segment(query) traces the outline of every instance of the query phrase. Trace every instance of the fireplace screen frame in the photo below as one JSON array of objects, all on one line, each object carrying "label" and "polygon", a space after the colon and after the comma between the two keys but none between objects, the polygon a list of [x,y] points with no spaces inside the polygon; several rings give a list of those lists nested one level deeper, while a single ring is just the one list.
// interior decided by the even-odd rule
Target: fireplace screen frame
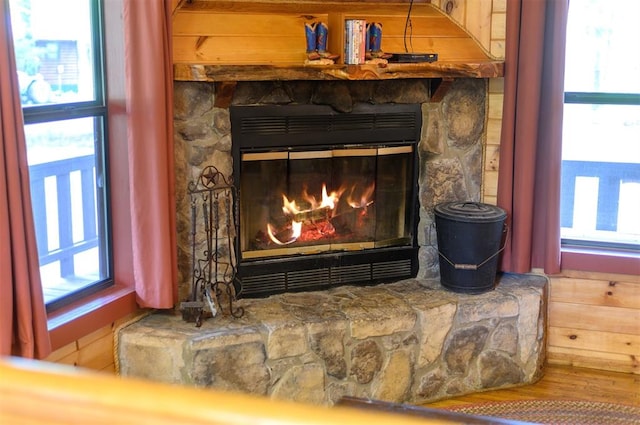
[{"label": "fireplace screen frame", "polygon": [[[368,285],[415,277],[418,270],[417,224],[418,220],[418,145],[421,133],[422,117],[420,104],[356,104],[350,113],[338,112],[326,105],[232,105],[230,109],[234,182],[241,189],[243,155],[247,154],[292,151],[371,148],[388,149],[410,146],[412,151],[408,203],[405,207],[410,224],[410,235],[403,245],[387,246],[352,251],[342,250],[286,256],[244,258],[239,235],[235,239],[234,248],[237,261],[236,288],[239,297],[261,297],[279,293],[318,290],[343,285]],[[237,207],[238,221],[240,212]]]}]

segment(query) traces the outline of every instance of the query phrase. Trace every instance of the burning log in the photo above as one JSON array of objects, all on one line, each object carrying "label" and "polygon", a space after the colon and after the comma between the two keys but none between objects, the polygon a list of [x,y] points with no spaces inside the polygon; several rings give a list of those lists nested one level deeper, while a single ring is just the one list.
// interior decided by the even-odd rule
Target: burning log
[{"label": "burning log", "polygon": [[352,207],[351,209],[345,210],[331,217],[330,222],[335,228],[337,233],[344,235],[352,233],[357,229],[363,227],[361,222],[367,214],[367,206],[361,207]]},{"label": "burning log", "polygon": [[313,222],[329,220],[331,215],[331,211],[332,209],[328,206],[315,209],[302,211],[294,213],[291,216],[293,221],[300,222]]}]

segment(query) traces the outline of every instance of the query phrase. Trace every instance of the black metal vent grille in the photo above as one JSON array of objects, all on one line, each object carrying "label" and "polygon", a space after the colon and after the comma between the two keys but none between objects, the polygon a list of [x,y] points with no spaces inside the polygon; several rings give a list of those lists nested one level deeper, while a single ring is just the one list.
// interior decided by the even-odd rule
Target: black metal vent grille
[{"label": "black metal vent grille", "polygon": [[381,263],[377,263],[373,264],[372,277],[374,279],[383,279],[395,277],[404,273],[411,270],[411,262],[410,258],[405,260],[401,260]]},{"label": "black metal vent grille", "polygon": [[410,259],[396,261],[369,263],[347,266],[329,267],[269,274],[247,276],[242,279],[242,296],[264,295],[295,291],[312,290],[334,286],[350,284],[370,284],[387,280],[406,278],[412,276],[412,264]]},{"label": "black metal vent grille", "polygon": [[274,293],[282,291],[283,286],[286,279],[286,273],[273,273],[275,274],[270,274],[254,276],[249,276],[242,279],[242,295],[248,295],[257,293],[268,292]]},{"label": "black metal vent grille", "polygon": [[287,289],[292,291],[313,288],[319,286],[325,286],[330,284],[330,277],[329,269],[326,268],[322,269],[313,269],[298,271],[287,272]]},{"label": "black metal vent grille", "polygon": [[241,134],[256,134],[261,135],[272,134],[276,135],[286,133],[287,121],[286,117],[249,117],[241,119]]},{"label": "black metal vent grille", "polygon": [[367,280],[371,280],[371,264],[361,264],[357,265],[336,267],[331,268],[331,279],[334,284],[347,284]]},{"label": "black metal vent grille", "polygon": [[259,117],[242,117],[240,132],[245,135],[270,135],[303,134],[313,132],[332,132],[355,131],[383,129],[415,129],[417,125],[416,115],[412,113],[384,113],[386,114],[326,115],[314,115]]}]

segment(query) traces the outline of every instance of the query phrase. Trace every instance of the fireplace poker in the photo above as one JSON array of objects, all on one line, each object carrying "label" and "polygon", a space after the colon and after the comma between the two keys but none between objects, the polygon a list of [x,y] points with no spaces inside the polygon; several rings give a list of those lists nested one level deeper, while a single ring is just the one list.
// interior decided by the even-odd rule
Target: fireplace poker
[{"label": "fireplace poker", "polygon": [[200,278],[195,271],[195,248],[197,206],[194,199],[191,204],[191,211],[192,225],[191,234],[193,242],[192,245],[192,282],[191,293],[188,301],[185,301],[180,304],[180,309],[184,320],[188,322],[195,322],[197,327],[201,326],[204,307],[203,301],[198,300],[198,283]]}]

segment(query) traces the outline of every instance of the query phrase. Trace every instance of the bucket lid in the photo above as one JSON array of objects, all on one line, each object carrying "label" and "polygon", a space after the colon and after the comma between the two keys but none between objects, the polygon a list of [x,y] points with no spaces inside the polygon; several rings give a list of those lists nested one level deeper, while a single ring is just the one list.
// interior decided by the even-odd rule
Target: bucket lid
[{"label": "bucket lid", "polygon": [[457,201],[441,203],[434,207],[434,212],[437,216],[458,221],[483,223],[484,222],[494,222],[505,219],[507,214],[504,210],[496,206],[477,202],[464,202]]}]

